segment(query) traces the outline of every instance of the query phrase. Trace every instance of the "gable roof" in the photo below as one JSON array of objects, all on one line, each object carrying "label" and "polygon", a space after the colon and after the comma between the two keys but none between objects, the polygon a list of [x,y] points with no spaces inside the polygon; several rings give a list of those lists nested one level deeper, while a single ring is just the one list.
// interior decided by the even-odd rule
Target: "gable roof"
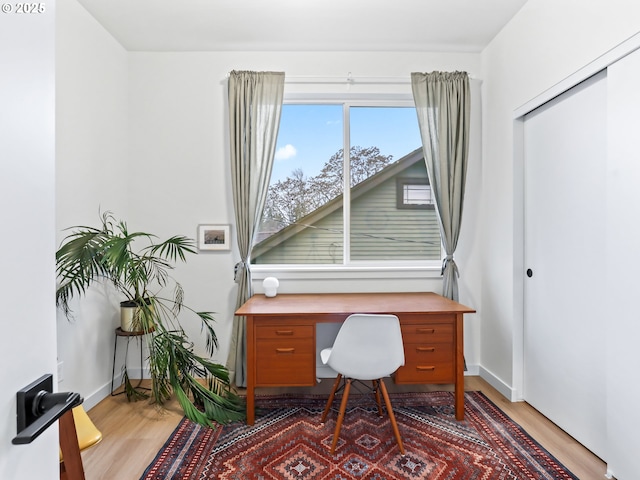
[{"label": "gable roof", "polygon": [[[281,230],[254,245],[252,252],[252,257],[257,257],[274,247],[284,242],[305,229],[310,228],[324,218],[343,207],[344,195],[339,195],[319,208],[306,215],[293,224],[286,226]],[[374,175],[361,182],[351,189],[351,200],[355,199],[363,195],[389,179],[394,177],[406,170],[420,161],[424,161],[422,147],[420,147],[389,165]]]}]

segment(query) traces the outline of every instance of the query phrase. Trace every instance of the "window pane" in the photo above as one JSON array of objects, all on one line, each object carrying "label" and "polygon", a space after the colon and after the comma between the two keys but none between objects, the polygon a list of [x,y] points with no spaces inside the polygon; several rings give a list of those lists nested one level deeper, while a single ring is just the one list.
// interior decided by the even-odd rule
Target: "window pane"
[{"label": "window pane", "polygon": [[[344,105],[340,104],[283,105],[276,156],[264,212],[252,253],[252,264],[345,264],[344,249],[345,235],[349,235],[349,261],[404,261],[441,260],[440,234],[423,157],[415,109],[411,107],[348,107],[350,140],[343,138]],[[350,204],[344,205],[343,190],[345,182],[350,185]],[[343,220],[345,213],[349,213],[350,222],[345,233]],[[349,162],[349,177],[344,181],[344,162]]]},{"label": "window pane", "polygon": [[404,186],[397,181],[398,177],[420,180],[424,184],[428,184],[426,168],[422,153],[420,136],[415,109],[408,107],[351,107],[350,112],[351,146],[350,150],[351,192],[350,219],[350,258],[355,261],[404,260],[440,260],[440,236],[435,209],[407,209],[397,208],[398,193],[396,189]]},{"label": "window pane", "polygon": [[403,197],[405,205],[426,205],[431,203],[431,190],[429,185],[419,184],[413,185],[404,185],[404,193]]},{"label": "window pane", "polygon": [[299,105],[287,104],[283,106],[275,159],[263,217],[252,253],[252,264],[343,264],[343,215],[342,204],[343,182],[343,105]]}]

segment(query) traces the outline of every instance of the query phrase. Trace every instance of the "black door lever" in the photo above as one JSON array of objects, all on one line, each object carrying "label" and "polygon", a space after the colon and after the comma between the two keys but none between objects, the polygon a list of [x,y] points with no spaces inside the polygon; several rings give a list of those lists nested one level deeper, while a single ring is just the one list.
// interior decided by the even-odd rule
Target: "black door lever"
[{"label": "black door lever", "polygon": [[17,445],[30,443],[69,410],[81,404],[83,400],[79,393],[67,392],[53,393],[53,378],[52,374],[47,374],[21,390],[17,392],[17,435],[11,442]]}]

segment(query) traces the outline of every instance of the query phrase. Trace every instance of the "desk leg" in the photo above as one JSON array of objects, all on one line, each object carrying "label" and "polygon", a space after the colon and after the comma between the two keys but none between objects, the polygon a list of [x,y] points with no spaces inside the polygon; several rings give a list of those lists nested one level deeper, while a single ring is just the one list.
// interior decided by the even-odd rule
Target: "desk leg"
[{"label": "desk leg", "polygon": [[246,402],[247,414],[246,421],[247,425],[253,425],[255,422],[255,414],[254,391],[253,387],[249,387],[247,384],[247,397]]},{"label": "desk leg", "polygon": [[246,397],[246,421],[248,425],[253,425],[255,421],[255,371],[256,367],[254,325],[254,320],[253,316],[247,316],[245,329],[246,335],[246,340],[247,372],[247,376],[246,380],[247,384]]},{"label": "desk leg", "polygon": [[462,314],[456,314],[456,345],[455,376],[455,419],[460,421],[464,419],[464,367],[463,316]]}]

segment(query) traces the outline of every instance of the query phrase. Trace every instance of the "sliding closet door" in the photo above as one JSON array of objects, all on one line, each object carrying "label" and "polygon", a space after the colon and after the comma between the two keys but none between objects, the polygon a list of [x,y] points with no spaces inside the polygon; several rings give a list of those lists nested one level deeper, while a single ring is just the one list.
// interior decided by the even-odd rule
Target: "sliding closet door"
[{"label": "sliding closet door", "polygon": [[638,379],[638,355],[640,336],[639,290],[638,274],[640,270],[640,153],[640,90],[637,83],[640,78],[640,48],[608,68],[608,169],[607,200],[607,321],[609,328],[607,339],[608,349],[607,394],[608,466],[617,479],[640,479],[640,450],[638,436],[640,425],[640,413],[636,399],[640,398],[640,383]]},{"label": "sliding closet door", "polygon": [[605,334],[607,319],[602,308],[604,291],[605,253],[606,113],[606,73],[602,72],[527,115],[524,122],[525,164],[525,266],[524,383],[524,399],[598,455],[604,456],[605,436]]}]

